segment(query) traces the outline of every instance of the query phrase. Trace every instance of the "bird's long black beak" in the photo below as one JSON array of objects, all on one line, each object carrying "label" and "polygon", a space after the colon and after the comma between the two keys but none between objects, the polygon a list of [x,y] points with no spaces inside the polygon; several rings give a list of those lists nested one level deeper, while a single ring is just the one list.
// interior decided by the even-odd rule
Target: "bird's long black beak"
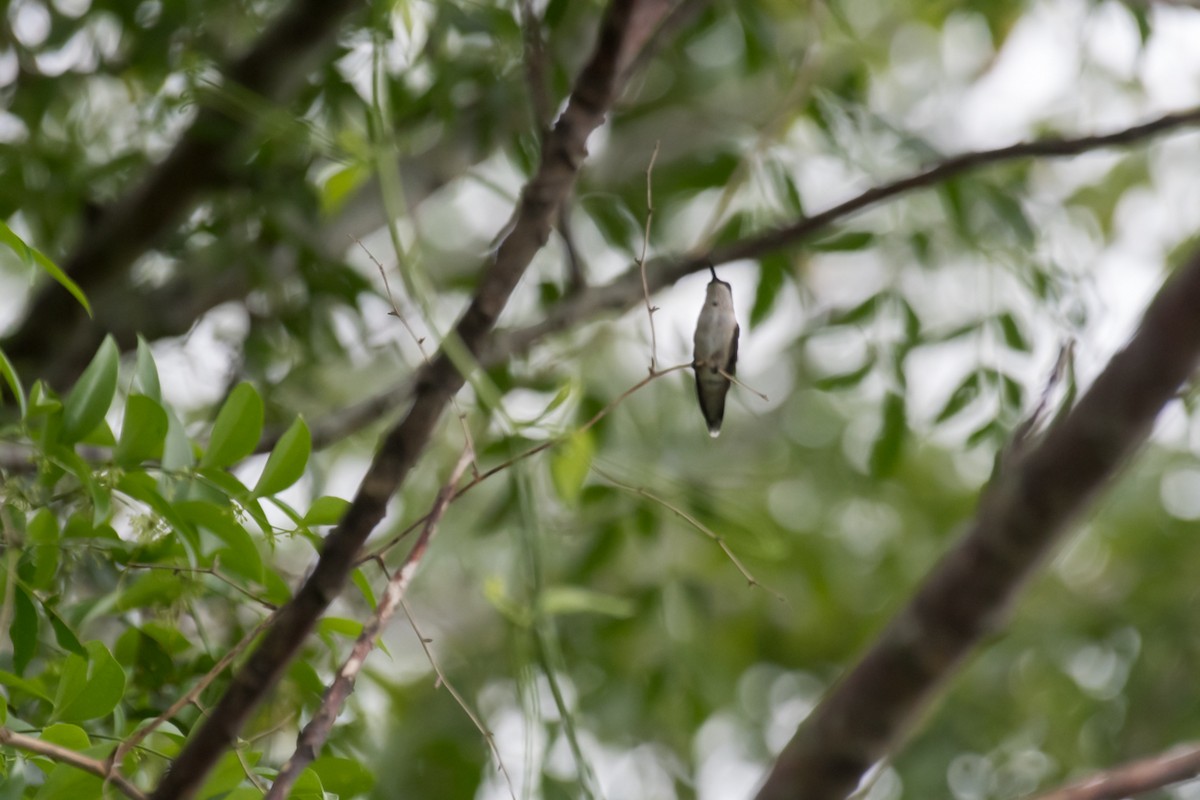
[{"label": "bird's long black beak", "polygon": [[715,272],[715,266],[709,261],[710,273],[711,271],[713,281],[719,282],[719,278],[717,276]]}]

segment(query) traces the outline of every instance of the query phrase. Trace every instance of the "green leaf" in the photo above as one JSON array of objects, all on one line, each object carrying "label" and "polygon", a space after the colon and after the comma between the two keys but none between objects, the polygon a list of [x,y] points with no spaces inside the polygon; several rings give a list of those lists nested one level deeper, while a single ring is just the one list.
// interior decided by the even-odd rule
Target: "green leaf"
[{"label": "green leaf", "polygon": [[158,491],[155,479],[145,472],[133,471],[122,475],[117,483],[117,488],[126,495],[145,504],[166,522],[181,537],[182,541],[190,545],[192,554],[198,552],[198,538],[194,529]]},{"label": "green leaf", "polygon": [[318,622],[317,630],[320,635],[328,635],[333,634],[348,638],[356,638],[362,633],[363,623],[356,620],[332,617],[325,617]]},{"label": "green leaf", "polygon": [[88,493],[93,505],[93,525],[98,526],[107,521],[111,515],[111,493],[108,487],[99,482],[91,465],[86,462],[71,448],[61,445],[54,445],[47,448],[46,453],[54,462],[73,475]]},{"label": "green leaf", "polygon": [[620,618],[628,618],[633,616],[637,608],[631,600],[573,586],[551,586],[545,588],[539,596],[539,607],[542,612],[549,615],[558,615],[584,613]]},{"label": "green leaf", "polygon": [[89,657],[86,662],[80,656],[73,654],[67,655],[67,664],[71,673],[68,677],[68,667],[64,667],[64,675],[53,718],[62,721],[81,722],[106,716],[115,709],[124,692],[126,678],[123,670],[104,644],[98,641],[90,641],[85,644]]},{"label": "green leaf", "polygon": [[22,675],[37,651],[39,620],[35,604],[27,592],[19,585],[14,587],[13,604],[13,614],[9,627],[9,636],[12,646],[12,664],[18,675]]},{"label": "green leaf", "polygon": [[86,656],[86,649],[75,633],[59,615],[55,610],[45,603],[42,603],[42,608],[54,631],[55,639],[59,646],[68,651],[82,656]]},{"label": "green leaf", "polygon": [[857,386],[872,371],[877,359],[873,353],[863,365],[849,372],[827,376],[813,381],[813,387],[823,391],[832,391]]},{"label": "green leaf", "polygon": [[359,590],[368,604],[371,611],[375,611],[377,607],[377,600],[372,586],[360,568],[356,568],[352,574],[352,581]]},{"label": "green leaf", "polygon": [[28,523],[27,534],[32,550],[34,570],[28,581],[30,588],[44,590],[50,588],[59,566],[60,542],[59,530],[55,514],[47,508],[41,508]]},{"label": "green leaf", "polygon": [[873,233],[862,231],[849,232],[830,238],[812,242],[809,246],[812,250],[820,252],[846,252],[866,249],[874,243],[875,237]]},{"label": "green leaf", "polygon": [[338,523],[352,504],[344,499],[332,496],[322,496],[315,500],[303,518],[305,525],[313,526],[334,525]]},{"label": "green leaf", "polygon": [[25,679],[13,673],[2,670],[0,670],[0,685],[6,685],[13,689],[24,692],[32,696],[36,697],[49,703],[53,703],[53,699],[49,693],[45,691],[40,682]]},{"label": "green leaf", "polygon": [[116,463],[123,466],[136,466],[145,461],[161,459],[169,427],[167,414],[155,399],[145,395],[135,394],[128,398],[120,436],[113,456]]},{"label": "green leaf", "polygon": [[4,379],[17,402],[22,419],[26,416],[27,408],[27,403],[25,394],[17,372],[4,352],[0,349],[0,374]]},{"label": "green leaf", "polygon": [[136,355],[135,370],[136,383],[143,394],[161,404],[161,390],[158,373],[150,346],[139,333]]},{"label": "green leaf", "polygon": [[254,496],[259,497],[278,493],[292,485],[303,475],[311,450],[311,436],[309,430],[302,417],[297,417],[272,450],[262,473],[253,491]]},{"label": "green leaf", "polygon": [[874,316],[881,302],[881,294],[875,294],[851,308],[831,314],[827,326],[850,325],[860,323]]},{"label": "green leaf", "polygon": [[946,403],[935,418],[936,423],[944,422],[957,414],[978,397],[981,389],[981,380],[979,372],[973,372],[965,378],[949,397]]},{"label": "green leaf", "polygon": [[91,743],[87,734],[83,729],[76,725],[65,723],[56,723],[48,726],[43,730],[39,738],[44,741],[59,745],[77,751],[82,751],[90,747]]},{"label": "green leaf", "polygon": [[6,223],[0,221],[0,241],[9,247],[28,267],[37,267],[49,275],[75,297],[91,318],[92,311],[86,296],[77,284],[51,260],[37,249],[31,247],[12,231]]},{"label": "green leaf", "polygon": [[170,608],[184,593],[186,584],[170,571],[157,569],[148,571],[131,582],[116,601],[117,611],[125,611],[138,608]]},{"label": "green leaf", "polygon": [[190,468],[196,464],[195,450],[182,423],[172,409],[166,407],[165,412],[168,419],[168,429],[163,446],[162,463],[163,469],[173,471]]},{"label": "green leaf", "polygon": [[207,450],[201,460],[201,465],[207,467],[224,467],[234,464],[252,453],[257,445],[262,431],[264,410],[262,400],[253,386],[247,382],[241,382],[234,388],[218,414]]},{"label": "green leaf", "polygon": [[374,774],[363,763],[356,759],[331,756],[321,756],[313,761],[310,768],[317,774],[325,791],[347,798],[363,795],[370,791],[375,782]]},{"label": "green leaf", "polygon": [[1029,342],[1025,337],[1013,315],[1006,311],[995,318],[1002,332],[1006,344],[1010,349],[1021,352],[1031,352],[1032,348]]},{"label": "green leaf", "polygon": [[589,431],[575,431],[565,441],[553,450],[550,460],[550,467],[552,482],[560,498],[570,506],[577,505],[594,455],[594,442]]},{"label": "green leaf", "polygon": [[787,257],[779,254],[773,254],[760,260],[760,277],[749,319],[749,324],[751,329],[755,328],[768,317],[775,304],[780,291],[783,287],[790,270],[790,265]]},{"label": "green leaf", "polygon": [[198,800],[209,800],[213,798],[224,798],[226,794],[238,787],[245,779],[245,771],[247,767],[243,767],[243,759],[249,767],[255,766],[262,754],[252,750],[243,750],[236,752],[226,752],[218,764],[213,770],[197,794]]},{"label": "green leaf", "polygon": [[102,422],[115,394],[118,376],[119,352],[112,336],[106,336],[92,361],[82,374],[64,403],[63,420],[60,436],[62,442],[69,445],[81,440]]},{"label": "green leaf", "polygon": [[869,461],[869,471],[873,478],[887,477],[893,473],[899,460],[907,434],[905,398],[897,393],[889,393],[885,399],[883,407],[883,416],[881,428],[872,448]]},{"label": "green leaf", "polygon": [[198,474],[206,481],[231,500],[241,506],[254,520],[265,534],[269,534],[273,529],[258,499],[253,496],[248,488],[238,480],[236,476],[222,469],[212,468],[199,469]]},{"label": "green leaf", "polygon": [[197,500],[184,500],[173,504],[183,519],[194,525],[201,526],[210,531],[228,545],[221,560],[222,565],[244,577],[260,583],[263,576],[263,562],[252,537],[233,517],[228,508],[217,506],[209,502]]},{"label": "green leaf", "polygon": [[987,186],[984,195],[989,204],[998,216],[1016,236],[1019,242],[1026,247],[1032,246],[1036,239],[1036,233],[1017,197],[1007,191],[994,186]]},{"label": "green leaf", "polygon": [[326,800],[328,796],[325,791],[319,776],[310,764],[298,777],[289,795],[289,800]]},{"label": "green leaf", "polygon": [[329,176],[320,190],[320,209],[322,214],[329,216],[339,211],[351,194],[362,185],[365,180],[370,176],[370,170],[362,163],[353,163]]}]

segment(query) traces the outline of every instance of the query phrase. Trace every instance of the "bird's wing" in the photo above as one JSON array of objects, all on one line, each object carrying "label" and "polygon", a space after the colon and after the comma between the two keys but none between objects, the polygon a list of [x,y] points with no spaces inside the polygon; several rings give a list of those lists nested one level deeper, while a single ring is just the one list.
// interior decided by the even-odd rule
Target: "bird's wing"
[{"label": "bird's wing", "polygon": [[735,324],[728,361],[724,369],[731,376],[736,375],[736,367],[738,351],[738,343],[740,331],[740,327]]}]

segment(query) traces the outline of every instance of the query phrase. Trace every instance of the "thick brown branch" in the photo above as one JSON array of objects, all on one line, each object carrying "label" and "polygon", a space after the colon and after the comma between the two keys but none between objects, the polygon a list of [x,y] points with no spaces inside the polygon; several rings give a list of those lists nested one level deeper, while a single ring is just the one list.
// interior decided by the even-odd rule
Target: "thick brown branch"
[{"label": "thick brown branch", "polygon": [[1129,343],[1113,359],[1078,404],[1036,444],[1028,443],[985,491],[972,528],[931,572],[908,605],[895,617],[860,661],[812,712],[782,752],[758,796],[759,800],[840,800],[852,792],[870,766],[897,748],[911,723],[951,675],[964,656],[986,634],[997,629],[1022,584],[1077,515],[1146,438],[1159,412],[1193,373],[1200,357],[1200,259],[1199,253],[1161,289]]},{"label": "thick brown branch", "polygon": [[[252,126],[206,106],[166,158],[129,194],[105,210],[98,223],[87,231],[62,264],[86,292],[124,270],[182,217],[202,193],[224,178],[231,158],[244,143]],[[359,0],[294,0],[246,53],[226,70],[223,83],[272,103],[284,103],[294,96],[316,60],[334,43],[340,21],[353,11],[366,6]],[[87,363],[97,338],[73,298],[56,286],[50,286],[36,298],[21,329],[5,345],[6,352],[34,374],[51,362],[65,376],[77,374],[80,362]]]},{"label": "thick brown branch", "polygon": [[65,764],[104,779],[133,800],[144,800],[145,796],[132,782],[112,769],[108,764],[56,744],[15,732],[6,727],[0,726],[0,743],[20,750],[49,758],[54,761]]},{"label": "thick brown branch", "polygon": [[[247,718],[295,655],[320,615],[340,592],[368,535],[383,517],[388,502],[416,462],[450,400],[465,382],[445,347],[429,365],[420,370],[410,411],[387,435],[345,516],[328,536],[314,570],[270,628],[211,713],[195,731],[153,796],[158,800],[184,800],[192,796],[212,766],[237,735]],[[566,108],[545,143],[540,168],[522,193],[514,225],[481,277],[475,295],[451,334],[457,346],[475,358],[533,256],[547,241],[556,212],[569,191],[586,154],[585,143],[590,133],[601,124],[619,89],[618,75],[659,21],[646,10],[666,5],[653,0],[613,0],[602,22],[594,54],[579,77]]]},{"label": "thick brown branch", "polygon": [[1165,753],[1131,762],[1100,772],[1050,791],[1037,795],[1029,800],[1118,800],[1162,788],[1200,775],[1200,744],[1180,745]]}]

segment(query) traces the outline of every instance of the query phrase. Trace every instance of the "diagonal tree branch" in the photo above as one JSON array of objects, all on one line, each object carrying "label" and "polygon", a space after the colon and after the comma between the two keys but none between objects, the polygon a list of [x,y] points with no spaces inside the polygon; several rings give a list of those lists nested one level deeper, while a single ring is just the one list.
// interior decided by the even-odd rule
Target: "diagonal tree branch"
[{"label": "diagonal tree branch", "polygon": [[145,796],[131,781],[116,771],[114,766],[53,743],[13,731],[6,727],[0,726],[0,744],[6,745],[31,753],[43,756],[104,779],[115,786],[128,797],[134,800],[144,800]]},{"label": "diagonal tree branch", "polygon": [[1196,369],[1200,355],[1200,256],[1199,252],[1165,284],[1147,310],[1139,328],[1078,403],[1036,443],[1028,443],[1017,452],[984,493],[974,522],[967,534],[930,573],[907,606],[901,610],[858,663],[812,712],[780,755],[758,796],[758,800],[829,800],[846,798],[873,764],[898,748],[913,722],[981,638],[998,629],[1024,581],[1034,571],[1073,520],[1148,435],[1159,412]]},{"label": "diagonal tree branch", "polygon": [[[968,152],[945,160],[907,176],[868,189],[820,213],[713,249],[709,252],[653,260],[647,264],[648,291],[655,292],[694,272],[707,270],[710,261],[717,265],[744,259],[754,259],[803,242],[864,209],[911,192],[933,187],[947,180],[989,166],[1027,159],[1069,157],[1105,148],[1130,146],[1182,128],[1200,125],[1200,105],[1112,133],[1071,138],[1052,138],[1020,143],[996,149]],[[642,299],[644,290],[636,264],[609,283],[564,299],[555,305],[541,322],[515,330],[497,332],[491,349],[483,355],[483,363],[491,365],[523,351],[545,336],[574,327],[582,320],[592,319],[603,313],[626,311]]]},{"label": "diagonal tree branch", "polygon": [[[124,271],[192,207],[199,195],[225,179],[232,157],[246,140],[253,127],[211,107],[204,107],[173,149],[130,194],[105,210],[97,224],[88,230],[63,263],[64,268],[86,292]],[[222,81],[273,103],[284,103],[294,97],[313,65],[335,41],[338,25],[349,13],[367,7],[361,0],[294,0],[245,54],[227,68]],[[95,335],[72,297],[51,287],[37,295],[21,328],[5,343],[5,351],[32,373],[53,355],[55,364],[67,368],[88,361],[94,349]],[[77,369],[67,369],[67,374],[77,374]]]},{"label": "diagonal tree branch", "polygon": [[1092,775],[1044,793],[1040,793],[1029,800],[1119,800],[1162,788],[1200,775],[1200,745],[1193,743],[1178,746],[1164,753],[1130,762]]},{"label": "diagonal tree branch", "polygon": [[412,403],[405,417],[386,436],[345,516],[328,536],[314,571],[285,606],[211,712],[195,731],[152,797],[156,800],[185,800],[193,795],[203,779],[299,649],[318,618],[343,588],[361,546],[385,513],[387,503],[413,467],[447,405],[465,381],[446,348],[452,346],[475,358],[532,258],[549,237],[555,214],[569,191],[586,154],[586,139],[601,123],[620,89],[619,77],[650,36],[668,7],[666,0],[613,0],[604,16],[593,55],[578,78],[566,108],[544,143],[540,167],[523,191],[513,227],[482,274],[475,295],[436,358],[418,374]]},{"label": "diagonal tree branch", "polygon": [[[1200,107],[1194,107],[1108,134],[1069,138],[1051,138],[955,156],[904,177],[875,186],[818,214],[714,249],[710,252],[648,261],[645,288],[637,264],[607,284],[592,287],[570,296],[553,306],[542,321],[521,328],[496,331],[480,356],[482,366],[492,367],[526,351],[544,337],[575,327],[609,312],[624,312],[643,300],[646,293],[653,294],[691,273],[708,269],[709,262],[716,264],[759,257],[783,248],[798,245],[866,208],[988,166],[1036,157],[1068,157],[1104,148],[1130,146],[1180,129],[1200,125]],[[314,446],[328,445],[364,428],[402,405],[412,386],[407,381],[346,408],[314,427]],[[260,445],[259,452],[270,451],[278,434],[269,434]],[[697,3],[686,2],[668,19],[673,20]]]}]

